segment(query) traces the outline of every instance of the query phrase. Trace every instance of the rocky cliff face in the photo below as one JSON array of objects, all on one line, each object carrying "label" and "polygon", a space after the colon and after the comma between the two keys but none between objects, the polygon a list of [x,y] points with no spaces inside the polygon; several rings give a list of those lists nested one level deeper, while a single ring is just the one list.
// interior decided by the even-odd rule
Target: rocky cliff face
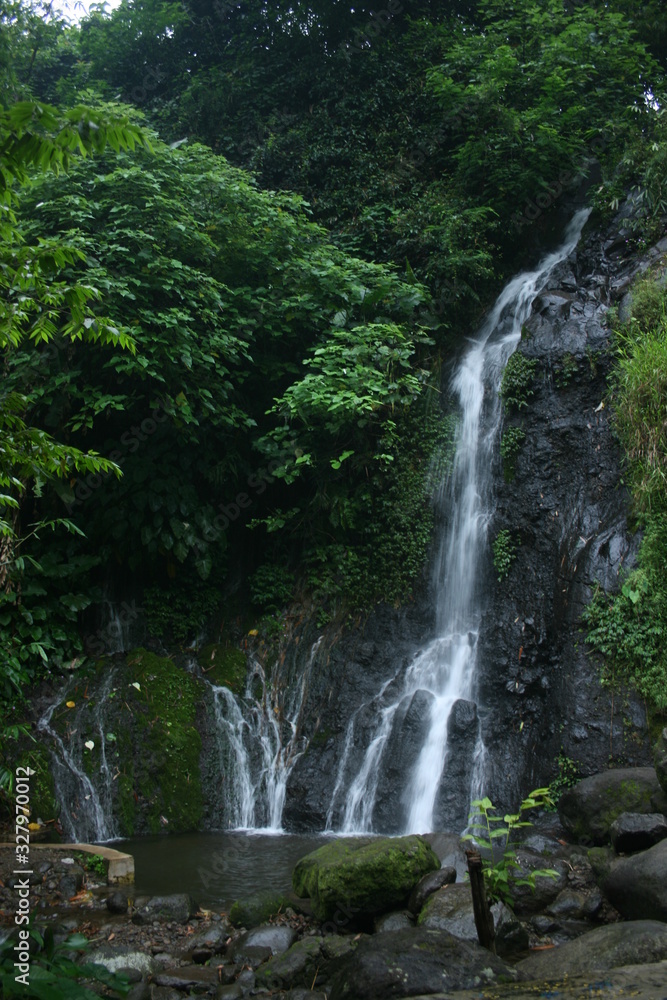
[{"label": "rocky cliff face", "polygon": [[[512,810],[529,791],[555,778],[559,753],[575,762],[583,776],[614,766],[651,763],[644,706],[631,695],[603,689],[579,627],[580,614],[598,580],[607,591],[617,588],[622,570],[632,565],[640,541],[628,528],[628,497],[622,485],[620,456],[605,399],[611,360],[607,312],[612,303],[621,303],[635,275],[667,253],[667,240],[640,254],[623,232],[621,219],[603,233],[590,227],[575,252],[552,272],[548,285],[534,301],[518,350],[535,364],[532,391],[526,406],[505,416],[505,428],[519,426],[525,435],[510,468],[496,447],[494,462],[494,506],[486,562],[482,570],[483,616],[478,637],[475,691],[455,704],[448,722],[448,759],[435,796],[435,828],[460,830],[466,825],[470,794],[488,794],[497,805]],[[244,678],[225,674],[214,681],[237,693],[239,718],[253,719],[245,751],[265,786],[271,756],[259,752],[265,726],[282,735],[282,748],[272,763],[287,779],[282,825],[293,832],[343,828],[346,803],[385,708],[396,703],[409,664],[435,635],[435,594],[426,582],[420,597],[405,608],[378,607],[364,623],[320,640],[312,623],[299,626],[255,697],[244,694]],[[121,689],[136,699],[156,699],[155,676],[171,681],[182,709],[184,684],[191,693],[187,718],[166,717],[169,692],[160,697],[156,718],[115,719],[101,687],[97,698],[105,713],[90,740],[98,754],[104,750],[103,733],[117,734],[110,752],[122,781],[109,771],[112,807],[124,830],[224,826],[224,790],[235,781],[233,755],[221,755],[209,685],[170,664],[170,669],[125,679]],[[371,824],[375,832],[397,834],[406,830],[413,772],[428,730],[433,695],[419,689],[397,707],[379,767]],[[499,582],[493,566],[491,541],[502,531],[508,532],[514,555],[507,577]],[[192,760],[182,781],[182,755],[162,753],[183,725],[182,746],[201,748],[199,769]],[[156,743],[149,774],[146,770],[146,740]],[[70,709],[58,707],[52,717],[66,725]],[[256,825],[266,824],[267,809],[255,809]],[[84,784],[91,760],[80,760]],[[96,720],[87,706],[88,728]],[[480,732],[486,749],[480,758]]]},{"label": "rocky cliff face", "polygon": [[[526,792],[555,778],[559,752],[576,762],[583,776],[613,765],[636,765],[650,762],[644,706],[628,692],[615,695],[599,686],[597,665],[589,655],[578,621],[597,581],[607,590],[617,589],[621,572],[635,561],[639,538],[628,527],[628,496],[622,484],[621,461],[606,400],[611,335],[605,321],[609,307],[622,299],[633,279],[667,250],[667,240],[639,256],[620,220],[604,232],[589,230],[574,253],[552,273],[548,285],[535,301],[518,350],[537,364],[529,404],[505,423],[522,427],[526,435],[510,472],[498,452],[495,473],[496,514],[488,532],[492,540],[501,529],[509,530],[516,555],[506,580],[497,582],[489,552],[486,603],[479,643],[476,701],[486,751],[481,791],[505,807],[515,807]],[[312,690],[304,718],[317,727],[308,750],[298,761],[288,783],[284,822],[290,830],[323,829],[328,817],[335,829],[341,819],[340,793],[331,808],[342,755],[347,751],[347,775],[355,774],[372,733],[372,724],[417,649],[433,636],[434,621],[428,593],[419,605],[400,611],[378,608],[362,629],[335,642]],[[382,832],[399,832],[406,816],[405,788],[420,745],[426,706],[411,705],[390,738],[397,745],[384,754],[373,827]],[[474,706],[462,702],[450,727],[450,742],[461,751],[453,754],[437,798],[440,826],[454,828],[464,826],[470,777],[471,726],[477,727]],[[351,742],[347,727],[356,710],[369,725],[357,725]]]}]

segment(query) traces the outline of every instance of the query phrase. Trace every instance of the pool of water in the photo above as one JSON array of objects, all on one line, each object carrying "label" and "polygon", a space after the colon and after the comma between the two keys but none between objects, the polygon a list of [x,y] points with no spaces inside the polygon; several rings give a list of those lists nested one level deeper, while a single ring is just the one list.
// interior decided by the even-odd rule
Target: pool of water
[{"label": "pool of water", "polygon": [[107,845],[130,854],[135,858],[135,895],[149,895],[188,892],[202,907],[227,909],[235,900],[266,889],[291,891],[291,873],[298,860],[332,838],[322,835],[278,835],[236,831],[223,833],[198,833],[137,838],[117,841]]}]

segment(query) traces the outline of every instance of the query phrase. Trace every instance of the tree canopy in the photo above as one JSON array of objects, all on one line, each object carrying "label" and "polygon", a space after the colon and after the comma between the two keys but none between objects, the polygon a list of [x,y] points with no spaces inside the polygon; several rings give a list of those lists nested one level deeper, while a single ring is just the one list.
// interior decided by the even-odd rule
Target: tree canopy
[{"label": "tree canopy", "polygon": [[557,229],[568,197],[595,174],[598,211],[607,211],[632,184],[641,194],[647,231],[665,210],[664,71],[667,45],[659,5],[626,0],[388,1],[384,6],[315,0],[290,5],[256,0],[125,0],[111,13],[100,4],[80,25],[70,25],[37,0],[21,0],[0,6],[0,228],[0,312],[3,541],[0,626],[7,690],[81,652],[81,611],[127,575],[154,605],[177,593],[203,609],[240,584],[265,608],[298,589],[320,603],[323,618],[409,597],[426,558],[432,521],[426,471],[432,461],[445,461],[451,429],[440,402],[439,372],[475,322],[501,281]]}]

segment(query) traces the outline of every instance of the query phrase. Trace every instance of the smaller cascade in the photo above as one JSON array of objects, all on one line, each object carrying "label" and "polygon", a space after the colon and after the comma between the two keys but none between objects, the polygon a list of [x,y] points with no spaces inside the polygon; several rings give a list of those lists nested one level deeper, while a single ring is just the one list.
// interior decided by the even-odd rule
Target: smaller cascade
[{"label": "smaller cascade", "polygon": [[259,661],[252,662],[243,697],[237,697],[229,688],[211,685],[213,713],[215,723],[217,760],[221,784],[220,809],[216,819],[222,829],[250,829],[268,832],[282,832],[282,817],[288,778],[297,760],[308,747],[302,732],[303,713],[310,678],[322,637],[311,646],[308,658],[297,682],[290,684],[280,663],[274,665],[268,677]]},{"label": "smaller cascade", "polygon": [[[112,669],[106,677],[94,704],[84,701],[68,718],[67,733],[62,737],[53,725],[53,714],[66,700],[72,685],[61,691],[37,724],[37,729],[51,738],[52,770],[57,799],[61,805],[60,819],[66,837],[73,842],[102,842],[115,839],[119,836],[114,821],[112,807],[112,777],[107,758],[107,738],[104,722],[104,706],[112,688],[114,673]],[[87,742],[93,743],[92,748],[85,747]]]}]

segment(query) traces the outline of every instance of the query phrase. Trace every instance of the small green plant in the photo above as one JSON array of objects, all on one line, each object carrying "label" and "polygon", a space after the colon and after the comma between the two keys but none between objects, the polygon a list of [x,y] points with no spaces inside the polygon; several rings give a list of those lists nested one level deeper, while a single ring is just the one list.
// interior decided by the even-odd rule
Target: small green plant
[{"label": "small green plant", "polygon": [[525,432],[521,426],[507,426],[504,430],[502,435],[500,447],[500,452],[503,459],[503,468],[505,481],[510,482],[514,477],[516,459],[526,436]]},{"label": "small green plant", "polygon": [[488,896],[491,902],[501,901],[511,906],[513,901],[511,890],[513,886],[528,885],[534,893],[536,878],[558,878],[558,873],[552,869],[536,869],[517,879],[516,872],[521,870],[515,847],[511,842],[513,832],[518,829],[533,826],[531,822],[522,818],[528,809],[551,807],[553,803],[548,788],[540,788],[531,792],[521,803],[517,814],[507,814],[503,817],[496,814],[496,809],[488,797],[472,802],[473,810],[469,815],[469,833],[464,834],[462,839],[473,841],[491,856],[482,859],[483,870]]},{"label": "small green plant", "polygon": [[[5,1000],[28,997],[32,1000],[98,1000],[100,985],[105,988],[104,995],[108,997],[125,997],[130,989],[125,975],[108,972],[103,966],[89,962],[81,964],[73,960],[73,953],[85,954],[91,946],[85,936],[79,933],[73,934],[60,943],[55,942],[52,928],[48,928],[42,933],[33,927],[29,931],[29,939],[22,938],[20,943],[25,945],[25,951],[16,951],[17,940],[11,936],[0,945],[0,993]],[[30,954],[29,966],[29,985],[19,981],[15,962],[22,961],[21,956],[28,953],[28,945]]]},{"label": "small green plant", "polygon": [[520,409],[527,407],[529,398],[535,394],[532,387],[536,369],[536,360],[527,358],[521,351],[516,351],[509,359],[505,368],[501,382],[500,395],[506,407]]},{"label": "small green plant", "polygon": [[84,867],[86,871],[106,881],[107,871],[107,864],[104,858],[100,855],[92,854],[85,852],[78,852],[76,856],[80,864]]},{"label": "small green plant", "polygon": [[516,546],[508,529],[502,529],[497,535],[492,545],[493,553],[493,564],[497,574],[498,582],[502,582],[509,574],[510,569],[513,562],[516,557]]},{"label": "small green plant", "polygon": [[555,379],[556,383],[559,388],[566,388],[573,377],[577,374],[578,368],[578,364],[576,359],[571,353],[565,353],[562,358],[560,365],[556,370]]},{"label": "small green plant", "polygon": [[554,804],[547,807],[550,811],[555,811],[561,796],[566,790],[576,785],[581,776],[578,764],[564,753],[562,748],[557,757],[558,774],[550,783],[548,787],[549,796]]}]

